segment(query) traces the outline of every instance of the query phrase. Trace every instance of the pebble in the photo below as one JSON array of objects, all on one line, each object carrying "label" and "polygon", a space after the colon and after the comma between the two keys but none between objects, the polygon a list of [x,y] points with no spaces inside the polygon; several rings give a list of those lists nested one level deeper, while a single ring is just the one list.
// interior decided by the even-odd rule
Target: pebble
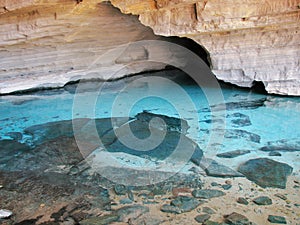
[{"label": "pebble", "polygon": [[224,184],[226,185],[222,185],[222,187],[224,190],[228,190],[233,187],[231,186],[233,185],[228,184]]},{"label": "pebble", "polygon": [[259,197],[258,197],[254,199],[253,200],[254,203],[258,205],[271,205],[272,203],[272,201],[269,197],[265,196],[261,196]]},{"label": "pebble", "polygon": [[271,223],[283,224],[287,224],[285,217],[279,216],[269,215],[268,217],[268,221]]},{"label": "pebble", "polygon": [[128,190],[127,194],[129,199],[132,201],[134,201],[134,196],[132,191],[130,190]]},{"label": "pebble", "polygon": [[207,214],[215,214],[215,211],[208,207],[203,207],[202,211]]},{"label": "pebble", "polygon": [[218,186],[220,185],[216,182],[212,182],[211,185],[212,186]]},{"label": "pebble", "polygon": [[208,214],[200,214],[202,215],[197,215],[194,219],[199,223],[203,223],[208,220],[209,220],[211,216]]},{"label": "pebble", "polygon": [[277,194],[273,195],[283,200],[287,200],[287,197],[284,195],[279,193],[275,193]]},{"label": "pebble", "polygon": [[248,219],[248,218],[243,215],[239,214],[235,212],[234,212],[229,215],[225,215],[224,217],[225,219],[225,223],[231,224],[234,225],[248,225],[252,224]]},{"label": "pebble", "polygon": [[237,202],[244,205],[248,205],[249,203],[245,198],[241,197],[240,196],[237,200]]}]

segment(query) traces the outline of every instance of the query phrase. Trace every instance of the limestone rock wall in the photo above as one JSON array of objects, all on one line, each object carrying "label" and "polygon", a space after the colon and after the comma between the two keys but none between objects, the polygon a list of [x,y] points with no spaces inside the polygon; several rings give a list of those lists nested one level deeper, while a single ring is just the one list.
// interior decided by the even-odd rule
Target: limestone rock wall
[{"label": "limestone rock wall", "polygon": [[118,46],[139,40],[152,39],[157,39],[152,30],[139,22],[137,16],[124,15],[109,3],[93,0],[76,1],[72,0],[0,0],[0,94],[9,93],[16,91],[45,87],[60,87],[70,81],[78,80],[80,77],[105,79],[121,77],[128,74],[155,69],[161,69],[166,66],[158,63],[134,64],[124,67],[128,62],[147,58],[148,50],[130,48],[125,59],[121,57],[117,60],[113,57],[107,57],[103,60],[102,56]]},{"label": "limestone rock wall", "polygon": [[147,49],[133,47],[127,50],[126,55],[116,60],[112,57],[100,58],[105,54],[117,46],[139,40],[158,39],[153,33],[165,36],[177,36],[191,38],[204,47],[210,55],[212,71],[220,79],[241,86],[250,87],[254,81],[262,81],[269,93],[288,95],[300,95],[300,0],[230,0],[226,1],[216,0],[111,0],[112,4],[121,10],[122,14],[108,2],[100,0],[0,0],[0,94],[42,87],[62,87],[65,83],[83,78],[94,78],[105,79],[121,77],[128,74],[155,69],[162,69],[165,65],[158,63],[135,63],[145,61],[152,51],[161,52],[163,57],[169,58],[170,54],[166,54],[167,49],[159,49],[151,47]]},{"label": "limestone rock wall", "polygon": [[254,81],[262,81],[269,93],[289,95],[300,95],[300,0],[230,0],[226,1],[216,0],[111,0],[113,5],[120,8],[123,13],[131,13],[135,15],[139,15],[139,19],[143,24],[152,28],[156,34],[168,36],[182,36],[191,38],[203,46],[209,52],[214,74],[220,79],[241,86],[250,87]]}]

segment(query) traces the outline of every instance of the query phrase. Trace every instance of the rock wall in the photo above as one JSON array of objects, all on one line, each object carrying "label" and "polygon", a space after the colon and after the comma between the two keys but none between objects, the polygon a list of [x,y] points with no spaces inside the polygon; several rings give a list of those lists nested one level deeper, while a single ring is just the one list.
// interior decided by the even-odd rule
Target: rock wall
[{"label": "rock wall", "polygon": [[104,79],[121,77],[125,75],[149,70],[162,69],[165,65],[158,63],[134,63],[146,59],[152,51],[161,51],[163,57],[171,57],[165,54],[166,49],[162,50],[153,47],[146,49],[134,47],[126,51],[126,55],[116,60],[112,58],[99,58],[117,46],[139,40],[158,39],[153,33],[166,36],[174,36],[187,37],[193,39],[208,51],[211,61],[212,72],[220,79],[241,86],[250,87],[254,81],[262,81],[269,93],[288,95],[300,95],[300,0],[243,0],[239,1],[201,0],[111,0],[112,4],[120,9],[122,13],[135,15],[123,15],[108,2],[101,0],[0,0],[0,94],[9,93],[16,91],[42,87],[60,87],[70,81],[78,80],[83,75],[87,78],[95,78]]},{"label": "rock wall", "polygon": [[[71,81],[78,80],[83,74],[85,79],[92,78],[105,79],[121,77],[128,74],[155,69],[161,69],[166,66],[158,63],[144,63],[134,64],[134,60],[147,59],[148,49],[130,48],[126,55],[115,60],[114,56],[110,58],[108,52],[121,45],[141,40],[158,38],[150,28],[146,27],[139,22],[137,16],[124,15],[109,3],[92,0],[79,1],[69,0],[53,0],[49,1],[39,0],[0,0],[0,94],[23,90],[47,87],[60,87]],[[104,54],[108,54],[107,59],[100,58]],[[123,66],[132,60],[132,65]]]},{"label": "rock wall", "polygon": [[300,95],[300,0],[231,0],[225,1],[215,0],[111,0],[113,5],[120,8],[123,13],[131,13],[135,15],[139,15],[139,19],[143,24],[152,28],[156,34],[168,36],[182,36],[191,38],[206,48],[210,55],[213,73],[220,79],[241,86],[250,87],[254,81],[262,81],[269,93],[288,95]]}]

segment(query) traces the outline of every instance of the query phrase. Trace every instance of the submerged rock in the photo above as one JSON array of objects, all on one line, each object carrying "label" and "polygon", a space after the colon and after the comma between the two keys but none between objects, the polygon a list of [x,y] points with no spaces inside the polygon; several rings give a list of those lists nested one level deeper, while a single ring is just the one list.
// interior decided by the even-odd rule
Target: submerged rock
[{"label": "submerged rock", "polygon": [[254,182],[262,187],[267,187],[286,188],[287,176],[291,175],[293,168],[287,164],[279,162],[266,158],[258,158],[256,159],[252,159],[239,166],[238,171],[243,174],[250,180]]},{"label": "submerged rock", "polygon": [[243,138],[248,141],[250,141],[256,143],[260,143],[261,137],[258,135],[254,133],[249,132],[244,130],[234,129],[226,129],[225,134],[225,138],[236,139]]},{"label": "submerged rock", "polygon": [[287,146],[267,146],[260,148],[261,151],[270,152],[293,152],[300,151],[300,146],[291,146],[285,145]]},{"label": "submerged rock", "polygon": [[[267,101],[267,98],[263,98],[259,99],[250,101],[230,102],[225,103],[225,107],[224,104],[220,104],[211,106],[210,108],[215,111],[222,111],[226,108],[227,111],[236,110],[249,110],[264,106],[265,101]],[[212,111],[208,108],[206,108],[202,110],[206,112],[208,112]]]},{"label": "submerged rock", "polygon": [[224,158],[233,158],[243,155],[248,154],[252,151],[248,150],[234,150],[236,151],[231,151],[223,153],[217,154],[217,157]]},{"label": "submerged rock", "polygon": [[[149,129],[149,124],[146,122],[142,122],[138,120],[134,120],[116,129],[116,131],[118,138],[116,141],[111,144],[106,146],[106,150],[109,152],[123,152],[132,155],[148,159],[150,158],[156,160],[164,160],[168,158],[172,155],[172,160],[175,164],[177,161],[181,162],[185,161],[189,161],[191,156],[196,152],[198,153],[200,158],[202,157],[203,153],[196,143],[187,137],[183,134],[176,131],[169,131],[165,132],[161,130],[154,128]],[[135,141],[135,137],[139,139],[144,140],[143,142]],[[153,144],[156,140],[160,140],[161,139],[158,143],[158,145]],[[121,141],[121,139],[128,141],[128,144]]]},{"label": "submerged rock", "polygon": [[230,114],[226,116],[226,118],[230,118],[231,119],[231,123],[233,127],[240,127],[249,126],[253,124],[251,122],[249,116],[246,115],[241,113],[232,113],[234,114]]},{"label": "submerged rock", "polygon": [[269,156],[278,156],[278,157],[282,156],[280,152],[276,151],[271,151],[270,153],[269,151]]},{"label": "submerged rock", "polygon": [[152,126],[158,129],[166,129],[170,131],[177,131],[181,133],[186,134],[188,129],[189,129],[189,126],[186,120],[178,118],[166,116],[167,115],[155,114],[144,110],[143,112],[139,113],[135,116],[139,121],[150,123],[151,120],[155,119],[153,118],[158,118],[163,120],[165,124],[159,123],[159,120],[156,122],[151,123],[151,127]]}]

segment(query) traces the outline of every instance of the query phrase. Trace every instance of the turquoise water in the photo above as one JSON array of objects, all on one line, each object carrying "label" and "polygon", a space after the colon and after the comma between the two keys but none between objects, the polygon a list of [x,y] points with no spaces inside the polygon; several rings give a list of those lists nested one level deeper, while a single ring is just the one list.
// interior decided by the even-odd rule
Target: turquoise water
[{"label": "turquoise water", "polygon": [[[61,90],[52,90],[29,93],[21,95],[9,95],[0,97],[0,139],[11,139],[9,132],[21,132],[29,126],[55,121],[66,120],[85,117],[90,118],[103,118],[113,116],[133,116],[144,110],[175,117],[179,117],[179,111],[185,112],[183,118],[187,120],[190,125],[195,125],[196,130],[190,130],[188,135],[202,147],[205,153],[215,155],[215,153],[243,149],[251,150],[251,154],[243,157],[254,158],[261,156],[268,157],[268,153],[259,151],[259,148],[270,145],[270,141],[288,146],[293,146],[300,149],[300,98],[294,97],[288,97],[274,96],[255,93],[247,89],[243,89],[222,85],[222,92],[227,109],[226,111],[220,110],[217,119],[210,111],[210,106],[202,90],[193,81],[179,77],[175,78],[196,108],[191,108],[187,102],[186,97],[178,93],[175,86],[160,90],[160,96],[150,96],[139,99],[137,97],[146,95],[150,85],[145,81],[137,85],[127,86],[133,81],[144,76],[137,76],[105,84],[100,93],[98,87],[104,83],[84,83],[84,90],[77,94],[73,85]],[[300,168],[299,151],[284,152],[282,157],[275,159],[279,161],[287,162],[296,168]],[[207,146],[210,134],[216,131],[228,131],[224,138],[213,140],[211,145]],[[232,160],[220,159],[227,164],[231,163],[235,168],[235,161],[244,159],[240,158]],[[170,102],[164,99],[164,94],[172,96],[176,102]],[[21,142],[26,142],[29,138],[24,134]],[[168,73],[181,74],[177,71],[169,71]],[[153,75],[162,75],[166,72],[158,72]],[[137,99],[139,100],[133,103],[130,99]],[[295,169],[295,174],[299,173],[299,169]],[[219,106],[213,106],[216,110]]]}]

